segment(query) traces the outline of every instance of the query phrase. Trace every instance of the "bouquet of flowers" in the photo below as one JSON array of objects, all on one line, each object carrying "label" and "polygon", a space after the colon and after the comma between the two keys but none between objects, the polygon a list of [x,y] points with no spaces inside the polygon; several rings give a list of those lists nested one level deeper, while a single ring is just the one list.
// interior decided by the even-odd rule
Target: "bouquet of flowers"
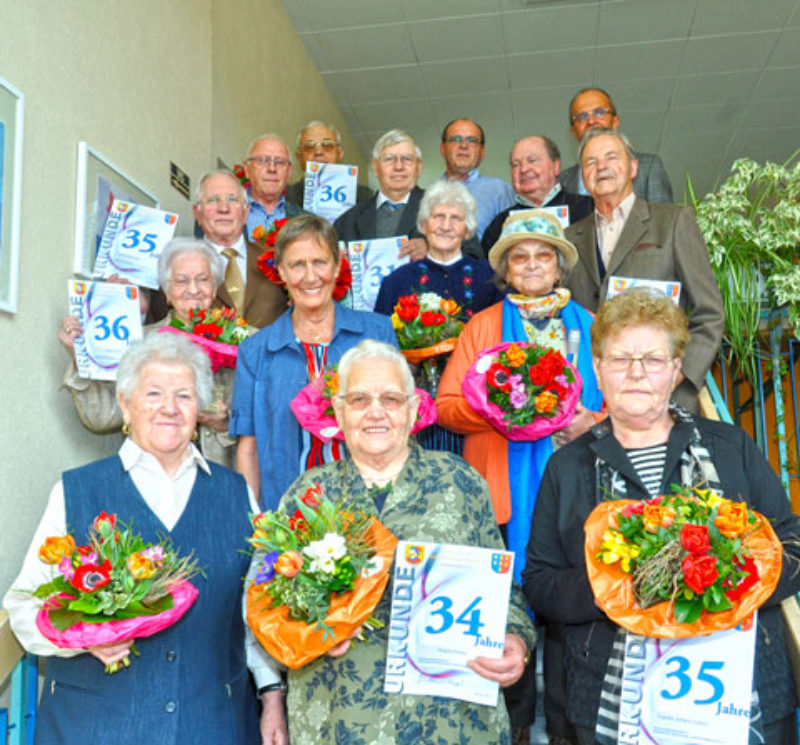
[{"label": "bouquet of flowers", "polygon": [[[37,587],[31,594],[45,602],[36,617],[37,628],[46,638],[61,648],[84,648],[139,637],[150,636],[170,626],[186,613],[199,593],[188,580],[200,571],[191,556],[181,558],[172,549],[168,541],[153,545],[147,544],[127,526],[117,526],[116,516],[101,512],[90,527],[88,545],[77,546],[73,535],[47,537],[37,553],[43,562],[57,567],[57,572],[51,581]],[[106,672],[113,673],[122,668],[123,662],[106,667]],[[132,653],[139,655],[133,644]],[[130,665],[126,657],[124,665]]]},{"label": "bouquet of flowers", "polygon": [[556,350],[524,342],[504,342],[483,351],[468,371],[462,383],[462,391],[469,405],[509,440],[528,441],[542,438],[566,426],[572,419],[581,393],[582,383],[578,370]]},{"label": "bouquet of flowers", "polygon": [[[257,267],[270,281],[281,287],[285,287],[285,283],[280,276],[275,261],[275,252],[274,248],[278,234],[283,226],[287,223],[287,218],[275,220],[269,230],[260,225],[254,229],[252,237],[258,243],[265,246],[266,250],[257,258]],[[352,275],[348,259],[340,254],[340,267],[338,272],[332,297],[336,301],[342,300],[347,294],[352,284]]]},{"label": "bouquet of flowers", "polygon": [[291,516],[282,510],[265,512],[253,518],[254,532],[249,539],[261,563],[247,593],[247,620],[256,637],[272,657],[294,670],[323,654],[342,640],[347,639],[361,624],[378,625],[370,616],[380,599],[387,584],[396,538],[377,520],[357,511],[346,510],[326,497],[318,483],[297,499],[297,508]]},{"label": "bouquet of flowers", "polygon": [[[326,443],[333,439],[344,440],[344,436],[338,426],[333,410],[332,399],[339,389],[337,366],[333,365],[325,370],[323,374],[300,390],[291,402],[290,407],[302,427]],[[416,418],[411,430],[413,434],[434,423],[437,416],[435,403],[430,395],[418,387],[415,391],[420,400]]]},{"label": "bouquet of flowers", "polygon": [[587,569],[597,603],[614,621],[628,629],[647,636],[671,638],[704,634],[733,627],[746,618],[772,594],[780,576],[782,548],[768,521],[741,502],[728,501],[711,489],[675,487],[675,493],[644,501],[618,500],[601,503],[588,518],[585,528]]},{"label": "bouquet of flowers", "polygon": [[196,309],[190,312],[190,321],[187,325],[175,317],[169,325],[160,327],[159,332],[185,333],[195,343],[203,347],[211,362],[213,373],[221,367],[235,368],[239,344],[254,334],[259,329],[250,325],[242,318],[238,317],[234,309],[217,307],[209,310]]}]

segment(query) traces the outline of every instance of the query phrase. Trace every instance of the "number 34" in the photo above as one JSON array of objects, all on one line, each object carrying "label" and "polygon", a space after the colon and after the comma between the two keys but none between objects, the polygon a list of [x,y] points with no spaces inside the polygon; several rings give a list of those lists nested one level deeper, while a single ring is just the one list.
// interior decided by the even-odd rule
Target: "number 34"
[{"label": "number 34", "polygon": [[[688,659],[682,656],[675,656],[665,661],[665,666],[671,666],[674,662],[675,669],[666,674],[666,679],[673,678],[677,681],[678,689],[673,693],[666,688],[661,690],[661,696],[669,700],[682,698],[690,692],[693,682],[690,676],[690,663]],[[696,698],[693,702],[698,705],[706,705],[715,703],[721,699],[724,693],[724,684],[721,679],[711,672],[722,670],[724,663],[720,661],[703,661],[696,676],[696,681],[704,683],[711,688],[711,695],[706,698]]]}]

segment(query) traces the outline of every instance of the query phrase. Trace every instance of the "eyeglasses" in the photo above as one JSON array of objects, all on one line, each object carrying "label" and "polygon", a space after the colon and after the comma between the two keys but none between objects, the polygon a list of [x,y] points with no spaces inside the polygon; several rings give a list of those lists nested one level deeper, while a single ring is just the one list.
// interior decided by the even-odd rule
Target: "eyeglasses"
[{"label": "eyeglasses", "polygon": [[417,160],[416,156],[405,154],[401,155],[393,154],[385,154],[380,156],[380,161],[386,165],[393,166],[398,163],[398,162],[404,166],[409,166],[414,164]]},{"label": "eyeglasses", "polygon": [[517,251],[512,251],[509,255],[508,263],[514,266],[523,266],[532,261],[537,264],[544,265],[551,263],[556,258],[556,254],[554,250],[546,249],[541,249],[534,252],[528,252],[523,250]]},{"label": "eyeglasses", "polygon": [[377,401],[380,407],[386,411],[396,411],[406,404],[410,396],[396,391],[385,391],[374,395],[366,392],[352,392],[342,395],[336,396],[354,410],[359,411],[364,411],[371,407],[374,401]]},{"label": "eyeglasses", "polygon": [[573,115],[572,119],[573,123],[577,121],[586,122],[591,118],[599,119],[610,114],[614,115],[616,112],[612,109],[605,107],[596,107],[596,108]]},{"label": "eyeglasses", "polygon": [[337,147],[337,143],[333,140],[329,139],[324,139],[317,141],[310,140],[302,143],[301,148],[305,151],[313,151],[319,148],[328,151],[332,150]]},{"label": "eyeglasses", "polygon": [[201,275],[194,277],[190,277],[183,275],[178,275],[170,278],[170,284],[177,290],[184,291],[194,284],[201,289],[206,289],[213,286],[213,278],[208,275]]},{"label": "eyeglasses", "polygon": [[454,135],[446,137],[446,142],[452,144],[460,144],[464,143],[468,145],[481,145],[482,143],[480,138],[475,136],[468,136]]},{"label": "eyeglasses", "polygon": [[231,194],[226,195],[216,195],[201,199],[200,203],[207,206],[211,206],[212,205],[216,207],[223,203],[230,205],[242,204],[241,200],[237,195]]},{"label": "eyeglasses", "polygon": [[634,356],[630,355],[614,355],[601,359],[604,365],[610,372],[628,372],[632,367],[634,362],[640,362],[643,369],[647,374],[656,374],[663,373],[667,368],[672,358],[663,356],[655,355]]},{"label": "eyeglasses", "polygon": [[253,163],[263,168],[267,167],[271,164],[278,168],[287,166],[291,163],[288,159],[278,156],[253,156],[246,158],[247,162]]}]

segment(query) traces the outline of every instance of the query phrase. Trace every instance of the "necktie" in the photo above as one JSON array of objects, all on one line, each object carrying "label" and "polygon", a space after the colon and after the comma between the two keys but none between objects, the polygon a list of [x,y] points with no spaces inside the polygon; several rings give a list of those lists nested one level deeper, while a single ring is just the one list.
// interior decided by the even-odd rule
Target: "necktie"
[{"label": "necktie", "polygon": [[241,315],[243,308],[245,292],[244,284],[237,260],[237,251],[232,248],[227,248],[221,252],[228,260],[225,273],[225,286],[231,296],[238,314]]}]

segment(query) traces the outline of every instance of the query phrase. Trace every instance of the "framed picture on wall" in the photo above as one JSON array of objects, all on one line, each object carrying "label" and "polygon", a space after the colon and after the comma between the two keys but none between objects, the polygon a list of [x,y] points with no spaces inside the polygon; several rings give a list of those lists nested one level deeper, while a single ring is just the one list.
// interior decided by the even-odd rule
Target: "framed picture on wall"
[{"label": "framed picture on wall", "polygon": [[88,278],[92,276],[96,256],[111,205],[117,199],[153,207],[160,206],[157,197],[118,168],[85,141],[78,142],[78,166],[77,171],[73,270],[76,275]]},{"label": "framed picture on wall", "polygon": [[0,78],[0,310],[12,313],[17,313],[18,294],[21,191],[23,157],[23,129],[24,95],[4,79]]}]

